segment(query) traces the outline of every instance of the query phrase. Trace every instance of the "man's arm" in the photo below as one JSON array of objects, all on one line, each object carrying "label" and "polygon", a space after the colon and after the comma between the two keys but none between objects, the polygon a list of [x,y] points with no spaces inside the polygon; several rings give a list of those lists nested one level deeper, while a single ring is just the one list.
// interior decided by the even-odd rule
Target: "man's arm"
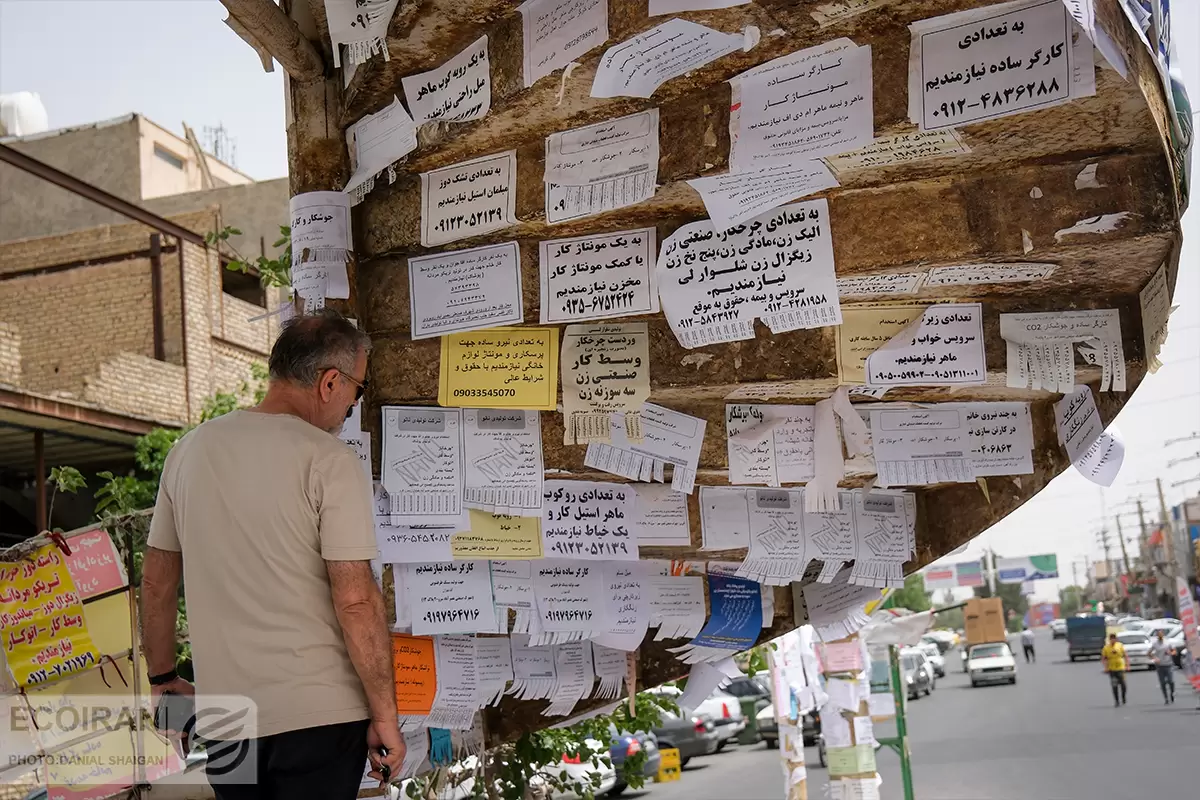
[{"label": "man's arm", "polygon": [[[162,675],[174,671],[176,664],[176,635],[178,608],[178,591],[183,568],[182,553],[173,551],[163,550],[150,546],[145,552],[141,591],[141,612],[142,646],[150,676]],[[177,681],[154,689],[187,692],[182,686],[191,686],[181,679]]]},{"label": "man's arm", "polygon": [[364,686],[372,719],[378,722],[398,725],[392,667],[391,643],[383,597],[376,583],[368,561],[326,561],[331,586],[334,608],[343,633],[351,661]]}]

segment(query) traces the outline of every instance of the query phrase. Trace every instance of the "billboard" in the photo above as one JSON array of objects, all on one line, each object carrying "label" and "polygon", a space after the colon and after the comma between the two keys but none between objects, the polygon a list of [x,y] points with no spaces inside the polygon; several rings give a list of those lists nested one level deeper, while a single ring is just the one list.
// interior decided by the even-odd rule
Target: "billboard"
[{"label": "billboard", "polygon": [[971,562],[961,562],[954,565],[957,583],[957,586],[964,587],[984,586],[985,582],[981,562],[977,561]]},{"label": "billboard", "polygon": [[995,558],[996,580],[1001,583],[1021,583],[1034,580],[1059,577],[1056,554],[1043,555],[1009,558]]},{"label": "billboard", "polygon": [[926,591],[932,591],[953,588],[959,585],[956,578],[955,565],[946,565],[944,566],[931,566],[926,568],[923,574]]}]

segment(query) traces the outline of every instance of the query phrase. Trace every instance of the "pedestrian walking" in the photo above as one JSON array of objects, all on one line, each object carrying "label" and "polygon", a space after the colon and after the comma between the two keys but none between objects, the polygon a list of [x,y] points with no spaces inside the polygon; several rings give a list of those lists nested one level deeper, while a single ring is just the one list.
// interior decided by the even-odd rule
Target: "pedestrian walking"
[{"label": "pedestrian walking", "polygon": [[1110,681],[1115,707],[1125,704],[1127,691],[1125,676],[1128,666],[1124,646],[1118,641],[1116,633],[1111,633],[1109,637],[1109,641],[1102,650],[1101,659],[1104,671],[1108,673]]},{"label": "pedestrian walking", "polygon": [[1164,704],[1170,704],[1174,702],[1175,696],[1175,687],[1173,675],[1174,663],[1174,655],[1173,650],[1165,640],[1165,632],[1161,628],[1157,630],[1156,639],[1152,641],[1150,651],[1151,662],[1155,665],[1160,687],[1164,698]]},{"label": "pedestrian walking", "polygon": [[[398,774],[405,750],[398,723],[385,604],[369,563],[377,554],[371,484],[355,454],[336,436],[365,387],[369,339],[342,316],[329,310],[286,322],[270,354],[268,392],[257,407],[232,412],[201,424],[175,444],[166,459],[145,555],[142,594],[143,647],[156,703],[162,694],[198,695],[197,707],[216,694],[248,698],[257,712],[244,729],[209,737],[208,776],[218,800],[295,797],[347,800],[355,797],[369,756],[377,778]],[[196,687],[175,673],[176,616],[180,578],[184,583]]]},{"label": "pedestrian walking", "polygon": [[1036,658],[1034,644],[1035,639],[1034,633],[1030,627],[1026,625],[1021,634],[1021,642],[1026,663],[1035,662]]}]

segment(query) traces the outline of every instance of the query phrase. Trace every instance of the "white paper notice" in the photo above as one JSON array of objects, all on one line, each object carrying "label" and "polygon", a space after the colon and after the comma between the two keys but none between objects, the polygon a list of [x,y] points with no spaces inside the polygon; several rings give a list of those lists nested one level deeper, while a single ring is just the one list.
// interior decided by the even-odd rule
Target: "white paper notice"
[{"label": "white paper notice", "polygon": [[510,640],[506,637],[477,637],[476,642],[477,676],[477,706],[482,708],[488,705],[497,704],[509,682],[514,679]]},{"label": "white paper notice", "polygon": [[[1020,402],[977,402],[957,405],[968,430],[968,452],[976,477],[988,476],[1033,474],[1032,458],[1033,436],[1029,404]],[[938,404],[938,411],[951,405]]]},{"label": "white paper notice", "polygon": [[347,61],[352,65],[365,63],[373,54],[382,54],[385,60],[390,60],[386,40],[387,28],[400,0],[325,0],[324,4],[330,37],[333,47],[334,67],[341,67],[340,45],[345,45]]},{"label": "white paper notice", "polygon": [[1147,370],[1152,374],[1162,365],[1158,358],[1167,335],[1168,318],[1172,310],[1170,304],[1170,290],[1167,283],[1166,264],[1162,264],[1155,272],[1145,287],[1140,291],[1139,296]]},{"label": "white paper notice", "polygon": [[1086,361],[1102,366],[1100,391],[1126,391],[1126,374],[1119,311],[1115,309],[1101,309],[1000,315],[1000,331],[1007,344],[1007,385],[1011,388],[1023,388],[1068,393],[1075,384],[1074,344],[1079,341],[1081,353]]},{"label": "white paper notice", "polygon": [[838,182],[825,164],[816,160],[796,163],[783,163],[744,173],[734,173],[690,180],[689,185],[700,193],[715,229],[724,230],[770,210],[786,202],[837,186]]},{"label": "white paper notice", "polygon": [[478,707],[478,683],[476,651],[476,637],[472,635],[435,636],[435,660],[437,672],[437,687],[431,710],[426,722],[427,726],[454,730],[470,730]]},{"label": "white paper notice", "polygon": [[956,130],[947,129],[939,131],[923,131],[878,137],[869,145],[837,156],[826,157],[825,161],[837,175],[858,170],[886,167],[925,159],[970,154],[970,150]]},{"label": "white paper notice", "polygon": [[699,497],[701,514],[702,550],[721,550],[747,548],[750,542],[750,529],[747,490],[736,488],[716,486],[701,486]]},{"label": "white paper notice", "polygon": [[554,645],[554,656],[557,683],[550,698],[551,704],[542,712],[544,717],[569,716],[579,700],[590,694],[595,680],[593,669],[592,644],[588,641]]},{"label": "white paper notice", "polygon": [[743,34],[728,34],[680,19],[672,19],[623,43],[609,48],[601,58],[590,95],[600,98],[626,96],[647,98],[666,81],[699,68],[726,54],[742,49],[745,42]]},{"label": "white paper notice", "polygon": [[498,327],[523,321],[519,250],[516,241],[495,245],[433,254],[409,259],[411,338],[415,340],[438,337],[450,333]]},{"label": "white paper notice", "polygon": [[594,640],[605,646],[628,652],[637,650],[645,636],[649,620],[649,608],[645,601],[642,574],[644,570],[640,563],[612,562],[602,566],[605,591],[605,610],[606,630],[593,636]]},{"label": "white paper notice", "polygon": [[869,46],[856,46],[848,39],[842,38],[775,59],[734,78],[731,119],[731,172],[746,172],[772,165],[793,163],[801,159],[834,155],[866,146],[874,142],[871,50]]},{"label": "white paper notice", "polygon": [[733,7],[748,4],[752,0],[649,0],[649,16],[653,17],[690,11],[714,10]]},{"label": "white paper notice", "polygon": [[415,564],[406,565],[404,581],[410,605],[414,635],[491,632],[497,629],[489,568],[487,561],[459,561],[454,562]]},{"label": "white paper notice", "polygon": [[491,92],[490,67],[488,53],[488,40],[485,34],[456,56],[436,69],[400,79],[414,120],[418,123],[433,120],[452,122],[463,122],[481,119],[490,111]]},{"label": "white paper notice", "polygon": [[968,451],[970,443],[965,421],[958,408],[942,409],[937,406],[909,409],[878,409],[870,411],[878,485],[882,487],[933,484],[944,482],[973,482],[977,478]]},{"label": "white paper notice", "polygon": [[759,318],[775,333],[841,324],[827,201],[820,199],[785,206],[725,231],[717,232],[709,219],[682,226],[664,241],[656,267],[663,309],[680,344],[686,348],[754,338],[754,318]]},{"label": "white paper notice", "polygon": [[462,413],[466,472],[464,498],[466,506],[482,509],[495,514],[538,517],[542,516],[543,468],[540,417],[539,411],[464,409]]},{"label": "white paper notice", "polygon": [[942,129],[1054,106],[1095,93],[1092,47],[1085,37],[1081,37],[1087,46],[1072,46],[1073,35],[1077,28],[1061,0],[1029,0],[955,13],[912,23],[909,71],[909,117],[923,130]]},{"label": "white paper notice", "polygon": [[291,197],[289,204],[292,255],[291,268],[292,287],[305,302],[306,312],[323,307],[325,298],[349,298],[349,290],[346,263],[353,249],[350,221],[350,198],[342,192],[310,192]]},{"label": "white paper notice", "polygon": [[528,0],[517,9],[523,14],[524,84],[528,88],[541,78],[565,66],[608,39],[608,0]]},{"label": "white paper notice", "polygon": [[550,135],[545,140],[546,155],[544,175],[547,222],[555,223],[576,219],[638,203],[654,195],[656,188],[659,153],[659,110],[650,110]]},{"label": "white paper notice", "polygon": [[392,502],[380,483],[375,484],[375,534],[380,553],[379,558],[380,563],[402,564],[435,561],[448,561],[452,559],[451,538],[460,526],[434,528],[392,524]]},{"label": "white paper notice", "polygon": [[659,296],[653,267],[656,256],[656,232],[654,227],[572,238],[541,241],[539,247],[539,262],[541,293],[541,324],[568,323],[654,313],[659,312]]},{"label": "white paper notice", "polygon": [[1124,445],[1114,434],[1107,434],[1089,386],[1076,386],[1072,394],[1066,395],[1054,405],[1058,438],[1075,467],[1090,480],[1104,486],[1111,485],[1123,461]]},{"label": "white paper notice", "polygon": [[547,559],[533,562],[533,583],[541,627],[546,632],[584,632],[590,634],[606,629],[604,610],[606,595],[602,565],[571,560]]},{"label": "white paper notice", "polygon": [[855,564],[848,580],[856,585],[899,588],[904,582],[903,564],[910,558],[915,547],[915,496],[911,493],[875,491],[868,492],[856,491],[854,508],[856,534],[859,539]]},{"label": "white paper notice", "polygon": [[706,420],[677,412],[651,403],[644,403],[641,413],[642,441],[632,441],[626,431],[624,415],[615,413],[611,418],[611,445],[595,441],[589,442],[584,465],[635,480],[647,481],[662,474],[664,465],[669,464],[673,467],[671,487],[676,491],[689,495],[693,491],[706,424]]},{"label": "white paper notice", "polygon": [[839,505],[836,510],[817,512],[805,511],[804,528],[809,548],[807,554],[809,558],[822,560],[823,567],[817,578],[818,582],[829,583],[835,579],[844,564],[856,558],[858,543],[855,525],[854,504],[854,492],[842,490],[838,492]]},{"label": "white paper notice", "polygon": [[496,605],[519,610],[531,610],[534,606],[534,598],[532,584],[532,570],[530,561],[495,560],[490,562],[494,601]]},{"label": "white paper notice", "polygon": [[[860,630],[869,620],[865,612],[866,603],[880,598],[880,590],[874,587],[853,585],[844,582],[820,583],[804,585],[803,594],[810,622],[822,640],[834,640],[846,637]],[[839,577],[845,577],[845,571]]]},{"label": "white paper notice", "polygon": [[686,495],[672,490],[668,485],[634,485],[637,507],[636,525],[639,532],[639,546],[668,547],[688,547],[691,543],[687,499]]},{"label": "white paper notice", "polygon": [[545,481],[542,532],[544,551],[548,557],[567,558],[592,561],[621,560],[636,560],[638,556],[638,532],[634,524],[637,515],[632,487],[613,483],[559,480]]},{"label": "white paper notice", "polygon": [[977,304],[940,304],[926,308],[919,323],[906,328],[869,356],[866,361],[866,384],[874,386],[927,385],[980,385],[986,383],[986,368],[982,327],[982,306]]},{"label": "white paper notice", "polygon": [[762,484],[775,487],[785,483],[804,483],[815,477],[814,444],[814,405],[726,405],[726,419],[729,478],[731,484]]},{"label": "white paper notice", "polygon": [[872,693],[868,699],[868,707],[871,718],[885,718],[894,717],[896,712],[894,698],[890,691],[886,693]]},{"label": "white paper notice", "polygon": [[681,575],[665,575],[644,578],[644,587],[650,606],[650,624],[659,628],[655,641],[677,638],[691,638],[699,634],[705,623],[707,615],[706,610],[704,580],[701,576]]},{"label": "white paper notice", "polygon": [[1033,263],[1003,263],[999,264],[981,264],[935,267],[930,269],[925,281],[925,286],[977,285],[990,284],[1017,283],[1042,280],[1050,276],[1056,268],[1055,264]]},{"label": "white paper notice", "polygon": [[511,649],[514,677],[513,683],[507,693],[519,699],[536,699],[549,697],[556,683],[553,649],[549,646],[530,646],[530,636],[514,634],[511,638]]},{"label": "white paper notice", "polygon": [[738,568],[736,574],[771,586],[788,584],[802,577],[808,562],[803,524],[803,491],[764,489],[748,491],[750,529],[750,544],[747,557]]},{"label": "white paper notice", "polygon": [[422,407],[385,407],[383,411],[383,437],[381,461],[381,481],[391,501],[392,523],[401,525],[452,526],[460,524],[465,514],[462,501],[464,475],[460,413],[458,409],[446,410]]},{"label": "white paper notice", "polygon": [[416,126],[397,97],[393,103],[377,113],[369,114],[347,128],[347,141],[354,156],[355,169],[343,190],[351,196],[353,205],[360,202],[373,187],[375,176],[417,148]]},{"label": "white paper notice", "polygon": [[841,298],[885,295],[907,295],[916,294],[922,284],[925,277],[924,273],[889,273],[841,277],[837,279],[838,294]]},{"label": "white paper notice", "polygon": [[594,695],[596,699],[616,699],[620,694],[622,685],[626,674],[627,658],[627,651],[607,647],[593,641],[593,657],[594,669],[599,685]]},{"label": "white paper notice", "polygon": [[421,242],[423,246],[432,247],[502,229],[515,223],[516,150],[512,150],[459,163],[421,174],[422,200]]},{"label": "white paper notice", "polygon": [[624,414],[624,433],[631,440],[642,439],[641,410],[650,393],[649,372],[649,336],[647,323],[632,323],[567,326],[563,337],[561,351],[561,371],[563,391],[564,444],[586,443],[594,440],[611,441],[613,413]]}]

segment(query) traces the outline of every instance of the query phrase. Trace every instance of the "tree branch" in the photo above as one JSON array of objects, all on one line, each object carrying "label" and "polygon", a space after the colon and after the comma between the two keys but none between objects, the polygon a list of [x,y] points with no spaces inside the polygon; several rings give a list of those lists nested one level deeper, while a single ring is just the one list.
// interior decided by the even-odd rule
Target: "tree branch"
[{"label": "tree branch", "polygon": [[325,72],[323,60],[313,44],[303,36],[296,25],[279,6],[269,0],[219,0],[226,8],[234,22],[252,36],[261,47],[282,65],[292,79],[307,82],[322,79]]}]

